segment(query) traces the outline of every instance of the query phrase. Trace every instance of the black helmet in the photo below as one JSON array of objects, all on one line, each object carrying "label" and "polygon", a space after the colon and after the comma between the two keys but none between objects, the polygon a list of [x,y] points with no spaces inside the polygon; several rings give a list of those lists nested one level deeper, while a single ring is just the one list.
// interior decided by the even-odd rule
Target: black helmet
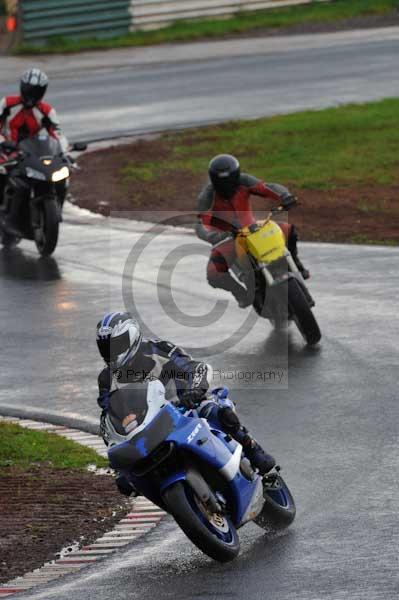
[{"label": "black helmet", "polygon": [[122,367],[136,355],[140,347],[142,339],[142,335],[139,323],[127,312],[108,313],[97,325],[96,336],[97,345],[100,353],[106,363],[114,369]]},{"label": "black helmet", "polygon": [[20,81],[20,92],[24,107],[31,108],[37,104],[43,97],[47,89],[48,83],[48,78],[46,74],[38,68],[32,68],[23,74]]},{"label": "black helmet", "polygon": [[222,154],[215,157],[210,161],[208,170],[210,179],[217,193],[225,198],[231,198],[238,189],[240,180],[240,165],[238,160],[234,156],[227,154]]}]

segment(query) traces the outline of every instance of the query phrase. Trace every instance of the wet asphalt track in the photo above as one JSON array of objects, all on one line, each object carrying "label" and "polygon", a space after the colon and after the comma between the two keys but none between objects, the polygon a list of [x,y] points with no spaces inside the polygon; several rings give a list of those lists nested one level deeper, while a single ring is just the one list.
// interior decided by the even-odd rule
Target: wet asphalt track
[{"label": "wet asphalt track", "polygon": [[[398,589],[397,559],[398,463],[397,341],[399,330],[395,300],[399,282],[397,248],[305,244],[301,250],[314,275],[311,284],[324,337],[320,349],[307,350],[295,329],[275,336],[266,322],[258,321],[248,336],[222,354],[209,357],[215,368],[228,374],[235,370],[262,372],[289,368],[289,381],[284,377],[281,384],[240,384],[233,394],[243,418],[262,443],[278,457],[298,504],[297,520],[291,529],[276,539],[267,536],[253,524],[241,529],[242,553],[232,565],[220,566],[202,556],[169,521],[142,543],[103,564],[90,569],[81,577],[24,596],[33,599],[92,600],[160,598],[177,600],[229,598],[318,600],[323,599],[393,599]],[[0,252],[2,347],[2,360],[0,401],[96,415],[95,382],[99,365],[93,335],[98,316],[121,305],[121,272],[131,248],[142,238],[142,226],[123,221],[83,218],[69,213],[54,260],[41,261],[28,243],[12,253]],[[248,313],[229,304],[219,321],[204,329],[177,326],[157,303],[156,275],[160,264],[171,250],[193,241],[189,233],[167,231],[146,249],[146,262],[138,262],[135,277],[135,294],[140,317],[161,335],[184,345],[202,346],[205,334],[210,343],[224,339],[226,332],[238,327]],[[177,264],[172,280],[174,298],[179,309],[193,316],[210,312],[216,295],[205,283],[205,256],[189,255]],[[156,542],[156,550],[149,551],[147,541]],[[200,242],[193,253],[207,247]],[[219,301],[229,297],[220,291]],[[170,303],[165,308],[173,313]]]},{"label": "wet asphalt track", "polygon": [[[398,461],[397,342],[399,331],[397,303],[399,249],[306,244],[301,250],[314,275],[310,287],[317,301],[316,313],[324,334],[321,348],[308,351],[295,329],[275,336],[266,322],[256,322],[249,335],[209,358],[221,376],[240,378],[240,372],[264,373],[265,382],[235,383],[233,396],[248,427],[277,457],[298,504],[297,520],[288,532],[276,538],[267,537],[254,524],[241,529],[242,553],[232,565],[219,566],[200,554],[168,520],[138,546],[86,571],[83,577],[68,579],[43,591],[20,596],[32,599],[88,600],[163,599],[186,600],[235,599],[334,600],[393,599],[399,588],[397,568]],[[71,137],[106,135],[231,117],[248,116],[398,95],[397,59],[398,41],[385,38],[383,30],[380,37],[363,35],[358,43],[307,45],[294,51],[269,51],[229,59],[228,51],[218,57],[161,66],[102,67],[101,72],[70,72],[65,80],[53,72],[52,97]],[[2,325],[2,368],[0,372],[0,401],[96,416],[96,376],[100,367],[93,336],[96,320],[107,310],[121,307],[121,272],[129,252],[142,234],[140,225],[83,218],[69,211],[55,258],[42,262],[28,242],[13,252],[0,251],[0,317]],[[174,247],[193,241],[189,233],[168,232],[146,251],[146,262],[137,264],[135,294],[140,315],[160,335],[193,347],[219,342],[249,314],[229,304],[218,321],[204,328],[176,325],[176,307],[165,301],[172,318],[156,307],[158,293],[166,289],[155,284],[159,264]],[[191,255],[180,261],[172,278],[175,302],[183,312],[197,316],[211,311],[217,295],[205,284],[205,256]],[[281,383],[269,379],[282,371]],[[149,550],[148,540],[156,543],[156,550]],[[2,81],[11,82],[11,70]],[[8,82],[1,91],[12,90]],[[229,299],[222,291],[219,300]],[[23,59],[11,59],[21,66]]]},{"label": "wet asphalt track", "polygon": [[[310,108],[321,108],[348,102],[361,102],[399,95],[399,27],[364,31],[235,40],[144,48],[134,48],[103,52],[86,53],[76,56],[35,58],[35,64],[43,67],[51,77],[48,98],[57,108],[66,133],[73,140],[81,138],[94,139],[130,133],[145,132],[236,118],[249,118]],[[2,57],[0,65],[0,94],[15,93],[15,75],[32,65],[32,59],[23,57]]]}]

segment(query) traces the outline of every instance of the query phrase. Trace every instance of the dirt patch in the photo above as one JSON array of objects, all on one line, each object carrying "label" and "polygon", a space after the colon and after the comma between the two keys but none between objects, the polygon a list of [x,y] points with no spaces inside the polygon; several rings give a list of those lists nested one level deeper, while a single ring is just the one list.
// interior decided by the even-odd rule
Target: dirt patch
[{"label": "dirt patch", "polygon": [[15,467],[3,468],[0,474],[0,582],[2,583],[40,566],[45,562],[57,558],[57,552],[67,545],[77,541],[84,545],[96,539],[102,533],[112,528],[112,524],[121,518],[128,508],[127,502],[117,491],[112,477],[108,475],[97,475],[88,472],[64,471],[41,466],[24,471]]},{"label": "dirt patch", "polygon": [[[170,148],[167,138],[145,140],[107,150],[102,150],[82,156],[79,162],[82,170],[74,176],[71,188],[75,202],[80,206],[107,216],[113,211],[132,211],[131,218],[145,220],[157,220],[164,217],[163,211],[195,211],[197,194],[206,180],[205,174],[196,174],[189,171],[167,170],[149,180],[129,179],[123,176],[123,169],[130,163],[136,164],[139,170],[141,165],[161,160],[170,156]],[[296,223],[299,228],[301,239],[311,241],[399,243],[399,185],[371,185],[343,186],[330,190],[298,189],[293,182],[281,182],[288,186],[299,198],[301,205],[290,213],[290,221]],[[253,205],[257,212],[265,207],[263,199],[253,198]],[[188,221],[175,219],[176,224]]]}]

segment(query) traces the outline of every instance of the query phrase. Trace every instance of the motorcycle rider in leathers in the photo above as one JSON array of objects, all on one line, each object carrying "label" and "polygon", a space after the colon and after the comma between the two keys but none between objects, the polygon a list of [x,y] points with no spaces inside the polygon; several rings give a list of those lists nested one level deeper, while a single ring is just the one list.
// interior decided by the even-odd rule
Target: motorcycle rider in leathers
[{"label": "motorcycle rider in leathers", "polygon": [[[0,163],[6,163],[9,158],[17,149],[17,144],[28,137],[34,136],[43,128],[47,130],[48,134],[60,142],[62,152],[67,153],[68,143],[61,130],[57,114],[51,105],[43,101],[48,85],[48,76],[38,68],[32,68],[24,73],[20,80],[20,94],[4,97],[0,102]],[[18,220],[21,198],[14,196],[4,223],[5,228],[14,231]],[[62,182],[56,185],[57,196],[62,206],[67,190],[67,182]],[[6,181],[6,175],[0,175],[0,202],[2,197]]]},{"label": "motorcycle rider in leathers", "polygon": [[[256,222],[251,206],[250,195],[260,196],[277,202],[283,207],[289,207],[295,202],[295,198],[283,186],[273,183],[267,184],[253,176],[241,172],[238,160],[233,155],[223,154],[215,157],[210,161],[208,173],[210,181],[200,192],[198,200],[198,221],[196,230],[198,237],[212,244],[212,249],[207,268],[207,280],[212,287],[219,288],[229,291],[234,295],[240,307],[244,308],[252,303],[252,297],[248,290],[242,285],[228,272],[235,259],[235,247],[232,231],[236,228],[247,226]],[[279,223],[286,238],[287,246],[294,260],[304,279],[310,278],[309,272],[303,265],[298,256],[297,243],[298,235],[295,227],[286,223]]]},{"label": "motorcycle rider in leathers", "polygon": [[[100,353],[106,364],[98,378],[99,393],[98,403],[103,412],[101,420],[104,440],[107,444],[104,424],[106,415],[110,410],[110,397],[117,390],[132,384],[155,378],[160,380],[165,387],[167,398],[177,406],[188,409],[197,408],[200,417],[220,423],[220,428],[242,445],[244,453],[251,463],[253,468],[264,474],[271,470],[275,465],[275,460],[271,455],[267,454],[242,425],[230,401],[226,402],[224,393],[209,394],[212,377],[212,367],[208,364],[193,359],[181,348],[171,342],[158,339],[144,339],[139,324],[128,312],[114,312],[106,315],[97,325],[96,341]],[[126,496],[136,492],[134,487],[125,474],[116,477],[117,488]]]}]

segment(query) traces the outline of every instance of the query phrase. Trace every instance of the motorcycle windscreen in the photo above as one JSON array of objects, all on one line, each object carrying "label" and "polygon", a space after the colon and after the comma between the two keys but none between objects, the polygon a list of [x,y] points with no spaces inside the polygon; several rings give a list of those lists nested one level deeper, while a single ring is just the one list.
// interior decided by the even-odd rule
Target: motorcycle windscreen
[{"label": "motorcycle windscreen", "polygon": [[111,464],[115,468],[130,468],[138,461],[144,458],[159,446],[174,431],[177,421],[180,417],[179,413],[165,400],[165,391],[163,385],[158,381],[151,381],[133,385],[118,390],[112,394],[110,400],[109,414],[115,428],[120,435],[126,436],[126,441],[111,447],[108,452]]},{"label": "motorcycle windscreen", "polygon": [[111,466],[115,469],[126,469],[131,470],[141,461],[145,459],[165,442],[168,437],[174,430],[176,426],[176,410],[166,405],[146,427],[136,435],[126,441],[110,447],[108,451],[108,455]]},{"label": "motorcycle windscreen", "polygon": [[262,228],[246,237],[247,247],[249,251],[256,260],[260,262],[270,263],[284,256],[285,252],[285,238],[281,229],[278,224],[272,221],[268,221]]},{"label": "motorcycle windscreen", "polygon": [[40,132],[34,136],[22,140],[19,144],[19,149],[27,154],[37,157],[55,156],[61,153],[61,147],[57,139],[50,137],[47,132]]},{"label": "motorcycle windscreen", "polygon": [[127,435],[143,423],[147,414],[149,407],[147,400],[147,395],[148,387],[142,384],[138,384],[131,388],[124,388],[116,390],[110,395],[109,410],[109,414],[112,422],[117,432],[121,435]]}]

